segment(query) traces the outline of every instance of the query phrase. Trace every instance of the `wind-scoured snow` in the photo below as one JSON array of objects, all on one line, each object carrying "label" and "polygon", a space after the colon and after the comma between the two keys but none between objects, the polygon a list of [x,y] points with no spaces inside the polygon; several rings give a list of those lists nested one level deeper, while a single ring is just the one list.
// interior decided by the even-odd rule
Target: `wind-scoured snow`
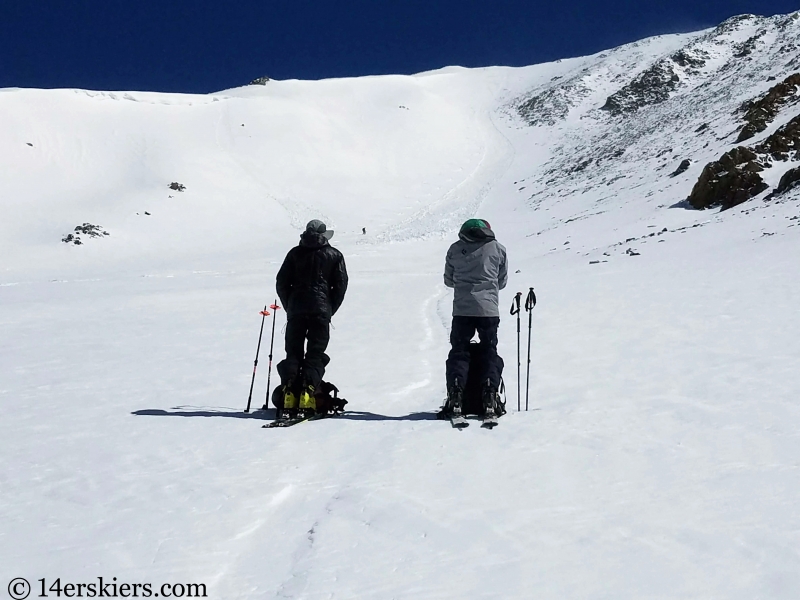
[{"label": "wind-scoured snow", "polygon": [[[792,16],[739,18],[710,31],[654,38],[596,55],[523,68],[445,69],[422,74],[319,81],[275,81],[206,95],[18,89],[0,89],[0,403],[0,590],[14,577],[50,583],[93,583],[99,577],[124,583],[204,583],[210,598],[546,598],[795,599],[800,597],[800,332],[798,267],[800,192],[759,196],[730,210],[687,211],[685,201],[704,165],[731,149],[743,123],[737,109],[800,68],[800,22]],[[274,302],[274,274],[307,220],[323,218],[347,261],[351,288],[333,323],[328,374],[349,402],[346,415],[282,430],[263,430],[273,411],[244,412],[263,305]],[[452,297],[441,281],[445,253],[463,219],[486,217],[509,252],[510,282],[501,295],[500,351],[505,360],[509,412],[492,432],[473,425],[460,433],[433,416],[442,402]],[[524,411],[528,314],[521,315],[522,412],[517,412],[517,331],[508,309],[515,293],[531,287],[539,299],[532,314],[529,410]],[[253,407],[265,402],[271,316],[262,343]],[[110,234],[71,245],[60,240],[83,223],[97,224]],[[788,103],[755,144],[800,113],[800,105]],[[774,162],[762,175],[772,189],[797,160]],[[274,360],[281,360],[284,312],[277,312]],[[684,158],[690,169],[671,177]]]}]

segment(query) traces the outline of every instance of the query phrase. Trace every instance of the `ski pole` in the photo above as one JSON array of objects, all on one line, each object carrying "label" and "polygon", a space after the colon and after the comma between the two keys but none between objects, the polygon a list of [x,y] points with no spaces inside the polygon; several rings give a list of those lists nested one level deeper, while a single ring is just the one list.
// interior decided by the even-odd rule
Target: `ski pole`
[{"label": "ski pole", "polygon": [[250,390],[247,403],[247,406],[244,412],[249,413],[251,404],[253,388],[256,375],[256,371],[257,367],[261,341],[262,339],[264,322],[265,318],[270,313],[266,310],[268,306],[264,305],[264,310],[259,313],[262,315],[262,320],[255,359],[254,364]]},{"label": "ski pole", "polygon": [[273,320],[270,347],[269,360],[268,377],[266,397],[263,409],[266,410],[269,408],[270,384],[271,376],[271,371],[273,359],[274,333],[275,333],[275,316],[277,312],[281,307],[277,304],[277,299],[275,299],[275,303],[269,306],[273,311]]},{"label": "ski pole", "polygon": [[531,339],[532,317],[532,311],[536,304],[536,297],[533,289],[531,286],[525,303],[525,309],[529,314],[528,346],[527,355],[526,395],[526,411],[528,411],[530,376],[530,365],[531,361],[530,356]]},{"label": "ski pole", "polygon": [[521,409],[521,393],[520,372],[521,368],[520,347],[520,306],[522,293],[518,292],[512,302],[510,313],[512,316],[517,315],[517,339],[518,375],[517,379],[518,387],[518,413]]}]

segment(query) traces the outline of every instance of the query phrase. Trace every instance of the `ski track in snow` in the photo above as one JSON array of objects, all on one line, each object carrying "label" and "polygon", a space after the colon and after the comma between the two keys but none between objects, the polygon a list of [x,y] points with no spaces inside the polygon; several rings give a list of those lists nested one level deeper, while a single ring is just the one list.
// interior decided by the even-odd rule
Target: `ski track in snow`
[{"label": "ski track in snow", "polygon": [[[594,56],[517,69],[448,69],[416,76],[271,83],[206,96],[61,90],[9,90],[0,95],[5,135],[0,141],[4,270],[0,287],[0,448],[0,556],[7,576],[75,582],[114,577],[121,581],[206,583],[211,597],[247,600],[257,598],[708,598],[800,598],[800,462],[800,357],[797,268],[799,191],[766,202],[763,195],[724,213],[678,209],[705,163],[731,148],[727,135],[741,125],[733,109],[795,68],[773,54],[799,36],[796,22],[778,16],[772,20],[742,19],[723,31],[653,38]],[[327,376],[349,402],[346,415],[282,430],[261,428],[274,411],[244,411],[263,304],[273,302],[275,272],[307,220],[326,219],[347,261],[351,287],[333,322]],[[487,217],[509,253],[509,286],[501,294],[500,354],[505,358],[509,413],[491,433],[475,423],[460,433],[434,418],[442,401],[453,295],[441,282],[445,253],[465,217]],[[695,74],[680,70],[681,83],[669,99],[618,122],[598,108],[635,74],[686,47],[706,49],[709,61]],[[517,324],[507,311],[514,294],[532,286],[539,299],[531,317],[531,411],[516,412]],[[112,234],[77,247],[58,242],[77,223],[99,223]],[[252,405],[264,403],[272,320],[266,320]],[[554,124],[523,124],[515,106],[538,95]],[[738,45],[756,39],[750,59],[725,68]],[[274,360],[282,359],[285,313],[275,318]],[[527,357],[528,313],[522,312],[520,338],[523,387]],[[776,162],[763,176],[773,187],[795,162]],[[691,155],[691,170],[671,178],[672,162]],[[797,113],[789,106],[762,137]],[[166,188],[173,180],[187,185],[180,194]]]}]

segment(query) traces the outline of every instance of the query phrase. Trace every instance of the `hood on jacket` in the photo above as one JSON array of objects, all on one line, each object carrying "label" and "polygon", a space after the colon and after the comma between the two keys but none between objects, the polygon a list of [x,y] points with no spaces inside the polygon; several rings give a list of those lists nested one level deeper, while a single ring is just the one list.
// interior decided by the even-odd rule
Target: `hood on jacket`
[{"label": "hood on jacket", "polygon": [[487,242],[495,239],[495,235],[491,228],[489,222],[482,219],[468,219],[461,227],[459,234],[459,238],[466,242]]},{"label": "hood on jacket", "polygon": [[299,245],[305,247],[314,249],[323,247],[329,245],[328,240],[323,234],[310,231],[305,231],[300,237],[300,241]]},{"label": "hood on jacket", "polygon": [[306,232],[311,232],[320,234],[324,236],[328,240],[332,238],[334,234],[333,230],[328,229],[325,223],[317,219],[314,219],[307,223],[306,228]]},{"label": "hood on jacket", "polygon": [[328,240],[333,237],[334,231],[327,229],[326,224],[318,219],[315,219],[308,222],[305,230],[301,237],[300,245],[305,247],[314,248],[319,248],[328,245]]}]

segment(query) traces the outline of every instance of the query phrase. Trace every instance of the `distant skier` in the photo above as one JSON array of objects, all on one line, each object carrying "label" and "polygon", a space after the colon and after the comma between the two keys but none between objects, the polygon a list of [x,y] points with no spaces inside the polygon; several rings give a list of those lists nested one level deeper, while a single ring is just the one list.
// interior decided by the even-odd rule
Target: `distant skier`
[{"label": "distant skier", "polygon": [[366,229],[364,226],[362,229],[362,235],[365,235],[366,233]]},{"label": "distant skier", "polygon": [[330,359],[325,353],[330,337],[330,321],[343,302],[348,284],[348,279],[344,258],[341,252],[329,245],[328,241],[334,234],[321,220],[312,220],[307,225],[298,245],[289,251],[277,275],[276,282],[277,292],[287,313],[287,324],[285,338],[286,359],[277,364],[277,370],[281,378],[285,414],[296,413],[298,409],[306,414],[316,412],[314,392],[318,388]]},{"label": "distant skier", "polygon": [[460,415],[463,407],[463,394],[470,368],[477,367],[470,364],[470,343],[477,330],[480,340],[478,349],[482,403],[487,416],[494,417],[502,369],[502,362],[497,353],[497,332],[500,320],[499,303],[499,291],[507,285],[507,264],[506,249],[495,239],[495,235],[487,221],[479,219],[470,219],[463,224],[459,233],[459,241],[452,244],[447,253],[444,274],[444,284],[454,289],[453,316],[450,338],[451,348],[446,364],[446,376],[448,396],[445,408],[451,415]]}]

